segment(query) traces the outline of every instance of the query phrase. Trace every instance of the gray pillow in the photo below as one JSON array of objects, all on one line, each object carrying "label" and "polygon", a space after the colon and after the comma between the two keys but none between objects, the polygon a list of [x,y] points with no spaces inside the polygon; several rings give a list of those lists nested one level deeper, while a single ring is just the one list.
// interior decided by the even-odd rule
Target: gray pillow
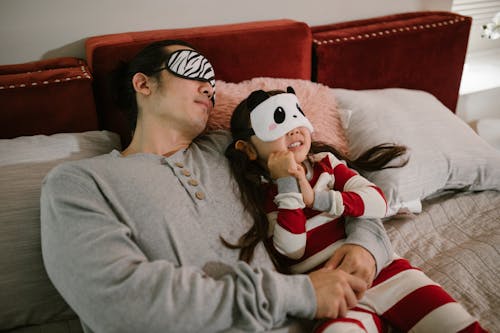
[{"label": "gray pillow", "polygon": [[496,150],[480,137],[465,123],[448,109],[432,95],[422,91],[392,88],[388,89],[358,91],[339,89],[331,89],[337,99],[346,131],[350,155],[355,157],[375,145],[386,142],[391,142],[406,145],[410,150],[410,161],[405,167],[397,169],[388,169],[375,172],[363,173],[363,175],[382,188],[388,201],[388,216],[404,211],[421,212],[421,200],[447,189],[470,191],[493,189],[500,190],[500,152]]},{"label": "gray pillow", "polygon": [[50,169],[64,161],[86,158],[106,153],[114,149],[120,149],[120,140],[117,134],[106,131],[92,131],[83,133],[27,136],[13,139],[0,139],[0,331],[20,326],[40,324],[49,321],[54,321],[77,317],[52,285],[43,267],[40,240],[40,216],[39,207],[41,182]]}]

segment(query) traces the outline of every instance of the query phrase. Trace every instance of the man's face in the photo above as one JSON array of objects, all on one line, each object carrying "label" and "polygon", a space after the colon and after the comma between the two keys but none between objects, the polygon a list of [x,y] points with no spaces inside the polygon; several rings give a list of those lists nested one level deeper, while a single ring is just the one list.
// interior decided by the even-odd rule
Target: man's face
[{"label": "man's face", "polygon": [[178,77],[190,80],[193,80],[210,83],[213,91],[212,98],[212,103],[215,104],[215,73],[213,68],[209,61],[203,55],[196,51],[191,49],[179,49],[172,53],[167,61],[166,66],[167,70]]},{"label": "man's face", "polygon": [[[213,109],[214,84],[208,79],[199,77],[205,73],[213,73],[213,69],[204,63],[203,59],[200,58],[192,64],[199,64],[190,70],[187,64],[173,69],[183,74],[174,73],[172,69],[166,68],[167,70],[161,72],[161,78],[157,85],[155,99],[155,108],[160,117],[165,118],[170,126],[174,127],[179,131],[188,132],[193,138],[200,134],[205,128],[209,114]],[[167,47],[172,54],[194,55],[193,50],[181,45],[173,45]],[[205,68],[205,70],[199,72],[194,79],[195,68]],[[189,58],[178,59],[189,62]],[[193,78],[187,78],[188,75],[193,75]],[[208,78],[212,77],[207,75]]]}]

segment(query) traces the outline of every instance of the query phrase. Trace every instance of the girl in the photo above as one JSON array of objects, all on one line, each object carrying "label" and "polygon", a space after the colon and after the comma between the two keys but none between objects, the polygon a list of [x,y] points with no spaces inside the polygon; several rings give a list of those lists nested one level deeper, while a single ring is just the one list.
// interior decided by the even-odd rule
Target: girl
[{"label": "girl", "polygon": [[[323,265],[343,242],[345,237],[344,220],[345,216],[382,218],[386,211],[386,202],[381,190],[342,162],[366,170],[403,166],[407,159],[397,165],[387,166],[395,158],[405,155],[406,147],[386,144],[374,147],[354,161],[350,161],[332,148],[311,140],[312,126],[303,113],[292,88],[288,87],[287,91],[256,91],[238,105],[231,118],[232,143],[226,150],[234,176],[238,183],[243,201],[254,218],[255,223],[236,245],[225,243],[231,247],[241,249],[240,258],[249,262],[257,242],[263,240],[279,270],[291,273],[304,273]],[[355,308],[349,310],[346,317],[325,321],[317,327],[316,332],[342,332],[354,330],[364,332],[380,332],[385,329],[384,321],[401,331],[444,332],[480,332],[484,331],[476,320],[471,316],[438,285],[404,259],[394,256],[393,260],[379,271],[373,283]]]}]

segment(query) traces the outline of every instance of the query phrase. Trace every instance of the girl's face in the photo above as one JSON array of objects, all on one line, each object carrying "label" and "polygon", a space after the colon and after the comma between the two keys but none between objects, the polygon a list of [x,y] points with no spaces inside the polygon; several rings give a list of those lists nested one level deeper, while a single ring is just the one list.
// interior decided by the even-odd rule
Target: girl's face
[{"label": "girl's face", "polygon": [[300,164],[306,159],[310,149],[311,143],[311,132],[305,127],[298,127],[288,132],[283,136],[273,141],[267,142],[261,140],[255,135],[250,138],[250,141],[257,152],[258,158],[264,165],[266,165],[270,154],[274,152],[285,151],[291,151],[294,155],[296,163]]}]

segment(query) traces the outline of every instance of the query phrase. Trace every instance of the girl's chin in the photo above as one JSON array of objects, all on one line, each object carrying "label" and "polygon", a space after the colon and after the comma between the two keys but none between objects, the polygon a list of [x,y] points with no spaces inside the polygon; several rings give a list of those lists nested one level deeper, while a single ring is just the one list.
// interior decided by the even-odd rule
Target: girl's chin
[{"label": "girl's chin", "polygon": [[300,164],[305,161],[306,157],[307,159],[307,154],[299,153],[294,153],[294,155],[296,163]]}]

